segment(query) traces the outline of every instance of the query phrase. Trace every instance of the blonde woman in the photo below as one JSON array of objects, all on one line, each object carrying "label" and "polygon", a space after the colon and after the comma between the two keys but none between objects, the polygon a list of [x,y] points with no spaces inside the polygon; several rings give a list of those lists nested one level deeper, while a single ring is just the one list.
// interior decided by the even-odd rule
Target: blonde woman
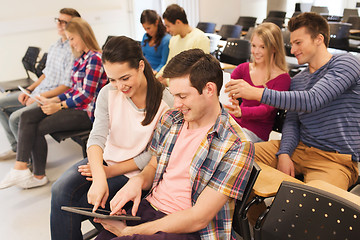
[{"label": "blonde woman", "polygon": [[[283,40],[281,31],[279,27],[272,23],[264,23],[255,28],[251,38],[251,62],[241,64],[232,72],[231,76],[232,80],[227,84],[225,92],[229,92],[233,89],[237,88],[237,84],[241,78],[253,86],[259,88],[267,88],[281,91],[285,91],[289,89],[291,80],[287,70]],[[232,105],[227,105],[224,107],[228,108],[229,112],[244,130],[253,142],[267,141],[273,125],[277,109],[253,100],[247,100],[243,99],[240,105],[238,99],[231,99]]]},{"label": "blonde woman", "polygon": [[[48,181],[45,173],[47,153],[47,146],[45,135],[53,132],[91,129],[94,116],[94,105],[96,97],[102,87],[106,84],[107,78],[102,65],[100,48],[95,38],[93,31],[87,22],[81,18],[75,17],[66,26],[65,32],[76,58],[73,67],[71,75],[72,87],[64,93],[53,98],[37,97],[44,103],[40,107],[26,111],[21,116],[19,130],[16,161],[15,165],[0,183],[0,189],[16,185],[26,189],[45,185]],[[33,163],[33,175],[30,171],[27,166],[30,157],[32,157]]]}]

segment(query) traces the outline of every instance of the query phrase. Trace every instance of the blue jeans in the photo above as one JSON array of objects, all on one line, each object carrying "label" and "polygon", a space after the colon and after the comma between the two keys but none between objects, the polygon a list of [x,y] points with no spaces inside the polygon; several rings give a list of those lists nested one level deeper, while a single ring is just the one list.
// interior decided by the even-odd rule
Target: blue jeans
[{"label": "blue jeans", "polygon": [[22,105],[18,100],[18,96],[22,93],[19,91],[17,92],[11,93],[5,96],[0,98],[0,122],[4,129],[10,144],[13,151],[16,152],[17,148],[18,132],[18,128],[21,114],[25,111],[38,107],[36,103],[30,104],[32,105],[26,106]]},{"label": "blue jeans", "polygon": [[[89,218],[78,214],[71,213],[61,210],[61,206],[65,206],[88,207],[92,208],[93,206],[88,203],[87,198],[87,193],[91,185],[92,181],[87,181],[85,177],[78,172],[78,166],[87,164],[88,160],[85,158],[68,169],[52,186],[51,209],[50,220],[51,234],[52,240],[73,240],[77,239],[82,240],[81,223],[84,220]],[[106,209],[110,210],[109,203],[110,201],[121,187],[122,187],[127,183],[128,179],[125,175],[121,175],[119,176],[108,179],[109,195],[106,205]]]}]

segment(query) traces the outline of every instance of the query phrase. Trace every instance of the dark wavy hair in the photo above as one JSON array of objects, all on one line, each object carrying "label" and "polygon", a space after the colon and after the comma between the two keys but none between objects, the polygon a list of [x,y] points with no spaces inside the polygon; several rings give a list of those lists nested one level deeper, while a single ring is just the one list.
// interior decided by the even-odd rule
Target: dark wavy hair
[{"label": "dark wavy hair", "polygon": [[[155,51],[157,51],[157,49],[160,44],[163,37],[165,36],[166,32],[166,28],[163,23],[161,17],[155,12],[157,11],[147,9],[142,12],[140,19],[141,24],[147,23],[148,24],[156,24],[157,19],[158,20],[156,36],[155,37]],[[145,40],[144,45],[145,46],[152,38],[150,35],[146,34],[148,38],[148,39]]]},{"label": "dark wavy hair", "polygon": [[145,64],[144,73],[147,83],[146,103],[145,112],[145,117],[142,123],[143,126],[150,124],[154,118],[159,108],[162,98],[162,94],[164,87],[155,77],[153,73],[152,68],[143,55],[141,48],[138,42],[132,39],[125,36],[120,36],[116,37],[112,37],[105,45],[103,50],[102,57],[103,65],[107,62],[114,63],[129,63],[130,68],[139,69],[139,63],[142,59]]}]

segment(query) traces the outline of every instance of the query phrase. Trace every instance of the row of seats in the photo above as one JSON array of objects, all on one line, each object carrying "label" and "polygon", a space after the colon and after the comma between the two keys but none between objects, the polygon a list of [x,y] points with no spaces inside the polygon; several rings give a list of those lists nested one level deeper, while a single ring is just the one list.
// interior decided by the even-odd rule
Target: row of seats
[{"label": "row of seats", "polygon": [[41,50],[39,47],[29,46],[23,58],[22,59],[22,63],[24,67],[26,74],[24,78],[13,80],[8,81],[0,82],[0,91],[3,92],[15,90],[18,90],[18,86],[26,87],[33,83],[34,82],[31,76],[32,73],[38,77],[42,76],[42,71],[45,67],[47,57],[47,53],[44,53],[40,61],[37,61]]},{"label": "row of seats", "polygon": [[[35,81],[30,74],[34,74],[36,77],[40,77],[42,75],[42,71],[45,67],[47,57],[47,53],[43,54],[39,61],[38,60],[41,49],[39,47],[29,46],[23,58],[22,59],[22,63],[24,67],[26,73],[26,77],[19,79],[1,82],[0,83],[0,91],[2,92],[15,91],[19,90],[17,86],[21,86],[25,88],[33,83]],[[68,138],[71,138],[81,146],[84,158],[87,156],[86,150],[86,146],[90,130],[83,130],[79,131],[73,131],[57,132],[50,134],[58,143]]]}]

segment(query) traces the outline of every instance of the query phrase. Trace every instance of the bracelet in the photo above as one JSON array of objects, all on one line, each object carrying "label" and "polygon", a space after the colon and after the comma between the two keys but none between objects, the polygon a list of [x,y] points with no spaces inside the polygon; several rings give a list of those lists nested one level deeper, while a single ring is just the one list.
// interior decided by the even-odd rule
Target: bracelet
[{"label": "bracelet", "polygon": [[27,88],[25,89],[28,90],[31,94],[33,91]]}]

